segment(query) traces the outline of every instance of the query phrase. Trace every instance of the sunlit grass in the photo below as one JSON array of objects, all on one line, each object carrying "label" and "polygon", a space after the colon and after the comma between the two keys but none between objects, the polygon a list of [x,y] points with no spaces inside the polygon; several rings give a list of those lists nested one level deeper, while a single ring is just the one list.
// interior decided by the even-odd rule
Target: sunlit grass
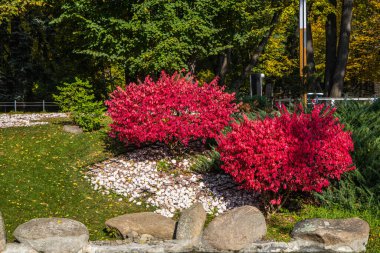
[{"label": "sunlit grass", "polygon": [[117,201],[121,196],[105,196],[93,190],[90,185],[82,176],[87,165],[103,160],[113,155],[107,149],[104,141],[105,133],[101,131],[76,135],[63,132],[61,124],[50,124],[41,126],[0,129],[0,210],[3,214],[6,226],[8,240],[13,240],[12,233],[17,226],[31,219],[41,217],[68,217],[84,223],[89,229],[91,239],[103,239],[108,237],[104,230],[104,222],[109,218],[129,212],[143,211],[143,207],[139,207],[124,201]]}]

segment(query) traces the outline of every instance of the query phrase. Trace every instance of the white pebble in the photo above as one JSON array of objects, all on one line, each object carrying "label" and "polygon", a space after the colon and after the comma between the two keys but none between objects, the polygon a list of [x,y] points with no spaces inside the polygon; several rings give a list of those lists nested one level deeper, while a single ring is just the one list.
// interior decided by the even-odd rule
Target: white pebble
[{"label": "white pebble", "polygon": [[[141,160],[145,157],[152,159],[149,155],[138,154],[145,150],[141,149],[135,151],[130,154],[131,158],[123,156],[109,160],[93,166],[94,170],[90,169],[86,176],[91,183],[95,190],[101,191],[103,195],[112,191],[127,198],[129,202],[135,203],[142,206],[142,202],[137,200],[145,198],[146,207],[154,206],[158,208],[155,212],[168,217],[172,217],[176,211],[190,207],[194,202],[201,202],[208,213],[222,213],[227,210],[242,205],[252,205],[256,204],[257,196],[251,192],[234,189],[234,184],[232,180],[228,175],[216,174],[206,174],[202,175],[198,174],[182,174],[178,176],[157,171],[156,162],[148,160]],[[189,164],[188,159],[178,160],[169,158],[172,164]],[[139,159],[137,163],[132,156]],[[118,198],[120,202],[124,198]]]}]

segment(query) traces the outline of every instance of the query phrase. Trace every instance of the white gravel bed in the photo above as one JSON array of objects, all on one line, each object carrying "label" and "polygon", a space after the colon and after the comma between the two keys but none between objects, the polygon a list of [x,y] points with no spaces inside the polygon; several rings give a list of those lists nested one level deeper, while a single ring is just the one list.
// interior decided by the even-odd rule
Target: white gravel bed
[{"label": "white gravel bed", "polygon": [[62,118],[67,117],[69,116],[65,113],[32,113],[30,114],[0,114],[0,128],[16,127],[27,126],[41,125],[48,124],[48,122],[45,122],[41,120],[52,118]]},{"label": "white gravel bed", "polygon": [[[235,207],[246,205],[257,205],[257,196],[254,192],[243,190],[239,190],[237,186],[228,175],[212,173],[204,174],[200,174],[189,172],[190,164],[189,159],[176,159],[172,157],[166,158],[166,163],[170,165],[171,169],[167,171],[159,171],[161,161],[155,153],[149,159],[149,153],[154,150],[150,148],[145,148],[134,151],[127,155],[117,157],[92,166],[85,177],[90,181],[95,190],[101,191],[104,195],[114,192],[125,197],[124,201],[126,200],[141,205],[143,201],[147,206],[151,205],[157,207],[156,212],[168,217],[172,217],[176,212],[189,207],[194,203],[198,201],[202,203],[206,211],[217,215]],[[182,172],[178,174],[178,170]],[[119,201],[123,201],[122,197]]]}]

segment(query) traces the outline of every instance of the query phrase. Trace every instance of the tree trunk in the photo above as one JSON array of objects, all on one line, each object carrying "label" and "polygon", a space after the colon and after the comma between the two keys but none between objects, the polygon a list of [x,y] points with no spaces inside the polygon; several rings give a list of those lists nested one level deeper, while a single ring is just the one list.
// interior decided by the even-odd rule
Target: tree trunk
[{"label": "tree trunk", "polygon": [[224,83],[225,78],[226,74],[227,74],[231,59],[231,49],[229,49],[221,55],[220,54],[219,58],[218,75],[220,79],[219,78],[219,83],[222,84]]},{"label": "tree trunk", "polygon": [[26,75],[24,66],[25,62],[24,60],[26,52],[25,53],[21,50],[23,46],[19,45],[23,43],[23,33],[21,29],[21,19],[17,16],[12,18],[10,23],[11,23],[10,41],[9,48],[10,50],[9,63],[12,75],[13,82],[12,86],[13,90],[12,99],[21,98],[23,99],[25,78]]},{"label": "tree trunk", "polygon": [[316,76],[316,72],[314,56],[314,51],[313,44],[311,26],[309,22],[307,25],[307,42],[306,46],[307,62],[308,68],[307,75],[308,83],[314,91],[319,90],[320,90],[320,83],[317,77]]},{"label": "tree trunk", "polygon": [[332,97],[341,97],[343,92],[343,86],[347,63],[349,51],[349,42],[351,29],[351,25],[353,5],[353,0],[344,0],[342,6],[342,13],[340,33],[338,49],[337,62],[333,78],[333,82],[330,95]]},{"label": "tree trunk", "polygon": [[243,70],[240,78],[235,81],[235,88],[237,92],[244,81],[252,72],[252,70],[259,62],[259,58],[263,52],[268,42],[274,31],[282,11],[280,11],[275,13],[271,21],[270,26],[271,26],[268,32],[261,40],[254,52],[248,64]]},{"label": "tree trunk", "polygon": [[8,25],[6,21],[3,21],[0,25],[0,35],[1,33],[0,40],[0,101],[3,100],[7,101],[7,97],[11,92],[11,88],[9,84],[8,75],[9,73],[8,68],[9,70],[8,61],[8,57],[9,53],[8,53],[6,48],[9,43],[8,38],[7,25]]},{"label": "tree trunk", "polygon": [[[324,85],[323,89],[330,93],[333,81],[333,77],[336,65],[337,49],[336,51],[337,43],[337,29],[336,16],[334,13],[330,13],[327,17],[326,26],[325,25],[326,35],[326,53],[325,76]],[[336,0],[329,0],[330,4],[331,4],[336,7]]]},{"label": "tree trunk", "polygon": [[196,67],[196,60],[194,59],[192,60],[190,60],[190,62],[188,64],[189,71],[193,74],[195,73]]},{"label": "tree trunk", "polygon": [[35,73],[33,73],[32,52],[33,41],[29,34],[25,30],[23,27],[21,18],[17,16],[11,19],[10,47],[10,52],[9,63],[12,73],[12,77],[14,81],[13,85],[14,87],[14,98],[22,100],[27,101],[32,99],[32,90]]}]

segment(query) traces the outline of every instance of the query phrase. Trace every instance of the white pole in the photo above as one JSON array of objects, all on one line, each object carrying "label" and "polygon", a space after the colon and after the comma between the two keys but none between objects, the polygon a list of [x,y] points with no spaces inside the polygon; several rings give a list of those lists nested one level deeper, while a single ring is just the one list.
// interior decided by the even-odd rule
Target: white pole
[{"label": "white pole", "polygon": [[14,111],[17,112],[17,103],[15,99],[14,102]]}]

